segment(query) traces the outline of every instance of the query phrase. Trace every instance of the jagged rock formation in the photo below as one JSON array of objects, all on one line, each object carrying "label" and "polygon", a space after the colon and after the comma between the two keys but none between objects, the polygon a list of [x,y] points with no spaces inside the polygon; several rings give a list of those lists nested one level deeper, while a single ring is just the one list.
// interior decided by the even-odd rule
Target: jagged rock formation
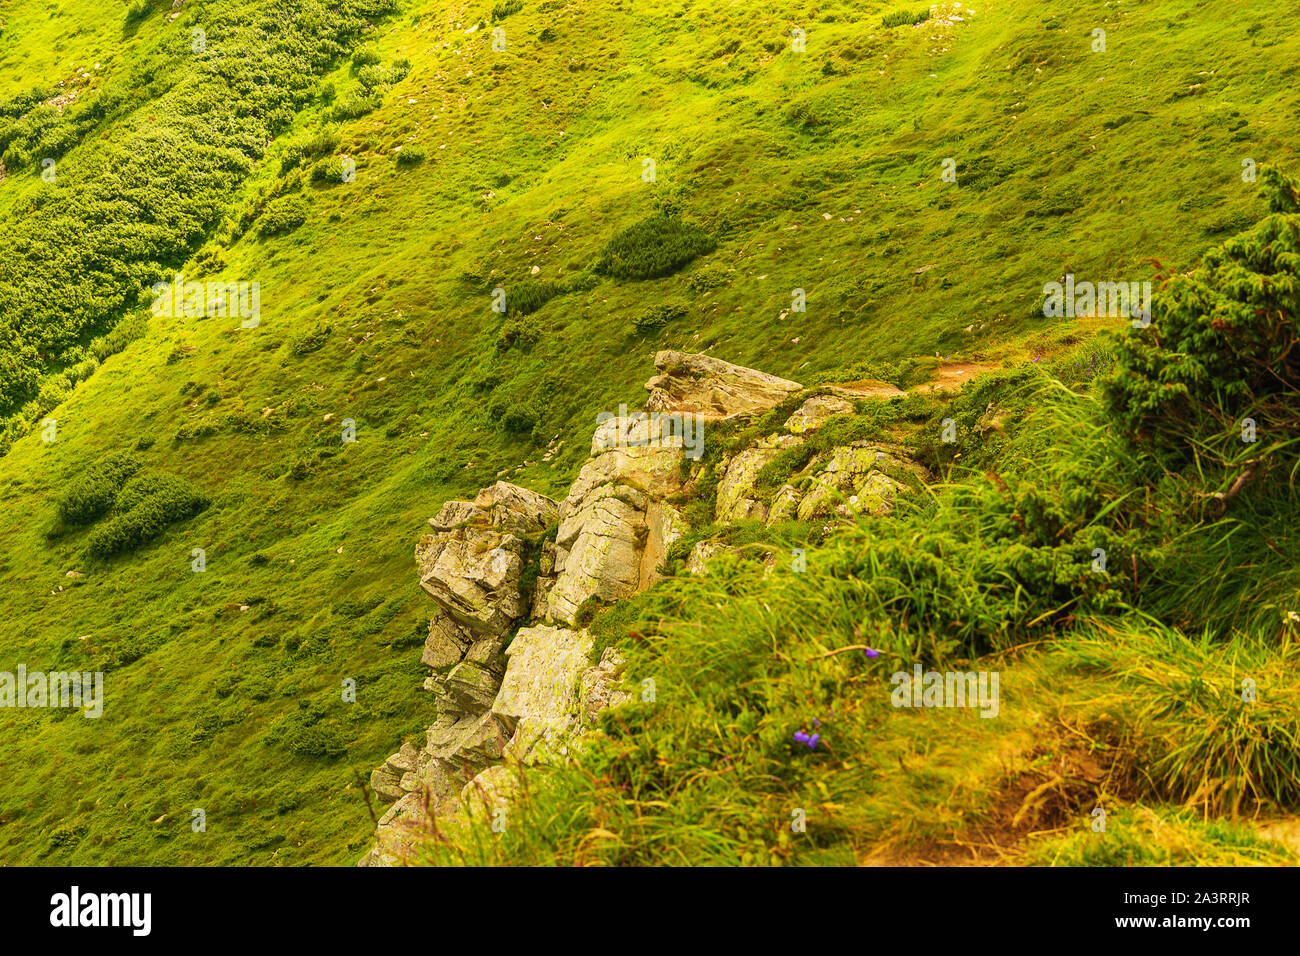
[{"label": "jagged rock formation", "polygon": [[685,452],[682,436],[661,419],[613,420],[600,425],[593,439],[592,457],[583,467],[559,510],[560,523],[554,549],[554,584],[549,591],[546,616],[553,621],[574,624],[582,604],[593,599],[606,604],[629,596],[650,585],[670,545],[686,530],[679,514],[670,502],[681,495],[684,485],[683,465]]},{"label": "jagged rock formation", "polygon": [[784,431],[768,435],[721,463],[715,510],[716,521],[726,524],[744,520],[776,522],[862,515],[889,515],[897,495],[915,490],[926,477],[926,471],[901,447],[885,442],[859,441],[815,455],[788,478],[775,493],[757,488],[760,471],[785,451],[802,446],[809,436],[834,416],[851,414],[855,407],[845,396],[850,391],[832,386],[827,393],[810,396],[784,423]]},{"label": "jagged rock formation", "polygon": [[661,350],[654,358],[655,365],[661,374],[651,379],[646,386],[650,393],[645,406],[648,410],[690,413],[707,418],[722,420],[766,411],[790,395],[801,390],[804,386],[755,370],[730,364],[708,356]]},{"label": "jagged rock formation", "polygon": [[[593,664],[593,638],[581,624],[584,608],[626,598],[652,585],[671,545],[689,530],[677,509],[688,489],[688,456],[701,420],[717,422],[766,412],[803,389],[802,385],[701,355],[661,351],[654,360],[660,373],[647,383],[649,414],[601,416],[590,454],[562,503],[500,480],[473,500],[444,503],[415,549],[421,585],[436,605],[422,659],[433,671],[424,686],[437,696],[439,715],[420,746],[409,742],[371,774],[375,796],[395,802],[379,821],[375,843],[361,865],[393,865],[409,860],[436,827],[464,826],[469,814],[496,810],[508,803],[523,765],[560,758],[574,747],[602,709],[631,698],[620,685],[625,664],[611,648]],[[773,497],[754,491],[757,472],[784,450],[797,446],[829,418],[852,411],[853,387],[869,391],[879,383],[857,383],[811,395],[786,423],[784,432],[769,436],[724,462],[716,512],[721,522],[752,518],[767,520],[862,511],[887,514],[893,498],[923,473],[900,449],[860,442],[814,458]],[[707,558],[724,547],[705,540],[693,550],[687,570],[703,573]],[[527,594],[525,567],[536,560],[533,594]]]}]

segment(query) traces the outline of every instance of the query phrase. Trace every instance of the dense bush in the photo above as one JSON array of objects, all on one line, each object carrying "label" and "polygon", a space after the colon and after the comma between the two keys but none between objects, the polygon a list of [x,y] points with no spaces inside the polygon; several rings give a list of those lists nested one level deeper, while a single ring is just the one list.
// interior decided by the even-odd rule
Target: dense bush
[{"label": "dense bush", "polygon": [[425,148],[418,144],[406,144],[396,155],[396,163],[400,166],[414,166],[425,161],[427,154]]},{"label": "dense bush", "polygon": [[648,279],[668,275],[698,256],[711,252],[715,247],[714,240],[700,227],[674,216],[656,215],[642,221],[618,234],[608,243],[595,268],[603,274],[625,279]]},{"label": "dense bush", "polygon": [[535,410],[529,406],[519,403],[508,406],[500,420],[502,429],[508,434],[516,436],[531,432],[538,422],[538,416]]},{"label": "dense bush", "polygon": [[142,461],[124,452],[102,460],[74,480],[58,499],[57,512],[60,520],[69,525],[84,525],[94,521],[110,510],[127,480],[136,474],[142,466]]},{"label": "dense bush", "polygon": [[267,736],[271,742],[284,747],[295,755],[334,758],[344,755],[346,749],[334,724],[327,720],[327,711],[321,706],[308,701],[300,701],[298,710],[277,721]]},{"label": "dense bush", "polygon": [[312,180],[320,182],[342,183],[345,178],[345,169],[343,158],[339,156],[332,156],[321,160],[312,168]]},{"label": "dense bush", "polygon": [[129,26],[137,24],[146,18],[150,12],[152,4],[149,0],[133,0],[127,8],[125,15],[125,23]]},{"label": "dense bush", "polygon": [[1217,465],[1228,485],[1217,492],[1230,497],[1278,464],[1290,465],[1293,477],[1300,442],[1300,185],[1267,168],[1262,175],[1270,213],[1259,224],[1207,253],[1200,267],[1188,275],[1173,275],[1153,301],[1150,327],[1120,337],[1115,344],[1115,370],[1102,382],[1108,405],[1121,431],[1133,442],[1149,446],[1166,465],[1175,469],[1194,462]]},{"label": "dense bush", "polygon": [[498,22],[521,10],[523,5],[521,0],[499,0],[494,6],[491,13],[491,21]]},{"label": "dense bush", "polygon": [[646,334],[657,330],[672,322],[685,317],[687,311],[684,307],[661,305],[646,310],[635,317],[632,322],[632,332],[637,335]]},{"label": "dense bush", "polygon": [[330,111],[331,118],[336,121],[344,121],[358,118],[376,109],[380,104],[380,99],[377,94],[354,92],[347,95],[333,104]]},{"label": "dense bush", "polygon": [[258,233],[263,236],[276,236],[292,232],[305,222],[307,214],[307,204],[301,196],[293,195],[278,198],[269,202],[259,220]]},{"label": "dense bush", "polygon": [[87,544],[88,553],[97,557],[105,557],[133,550],[161,534],[167,526],[195,515],[208,507],[208,498],[182,478],[171,474],[146,472],[138,475],[123,487],[115,502],[113,515],[92,533]]},{"label": "dense bush", "polygon": [[307,161],[327,156],[336,150],[340,142],[340,137],[337,129],[331,126],[327,126],[300,140],[295,141],[287,145],[281,159],[281,171],[285,172]]},{"label": "dense bush", "polygon": [[885,15],[882,19],[882,26],[886,28],[918,24],[929,20],[930,12],[928,8],[916,12],[898,11]]},{"label": "dense bush", "polygon": [[554,282],[546,281],[524,280],[507,288],[506,307],[508,315],[518,314],[527,315],[537,311],[547,302],[562,291]]}]

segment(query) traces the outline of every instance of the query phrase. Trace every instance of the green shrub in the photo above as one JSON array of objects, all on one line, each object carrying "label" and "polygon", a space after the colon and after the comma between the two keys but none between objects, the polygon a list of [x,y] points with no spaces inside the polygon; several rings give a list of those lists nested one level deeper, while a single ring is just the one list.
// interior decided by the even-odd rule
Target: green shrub
[{"label": "green shrub", "polygon": [[304,700],[299,702],[298,709],[275,723],[268,735],[271,742],[284,747],[295,755],[332,758],[341,756],[347,751],[335,726],[327,720],[327,711],[319,705]]},{"label": "green shrub", "polygon": [[312,180],[319,182],[328,182],[338,184],[344,182],[347,171],[342,156],[331,156],[318,161],[312,169]]},{"label": "green shrub", "polygon": [[711,252],[715,247],[715,241],[699,226],[669,215],[654,215],[619,233],[607,245],[596,267],[600,273],[623,279],[649,279],[669,275],[698,256]]},{"label": "green shrub", "polygon": [[117,497],[112,518],[92,533],[87,545],[88,553],[100,558],[131,551],[160,535],[169,525],[186,519],[204,510],[209,504],[208,498],[185,479],[167,473],[141,473],[128,482]]},{"label": "green shrub", "polygon": [[548,301],[562,291],[554,282],[546,281],[524,280],[507,288],[506,297],[506,315],[527,315],[537,311]]},{"label": "green shrub", "polygon": [[671,322],[686,317],[687,311],[684,307],[661,305],[650,308],[634,318],[632,324],[632,334],[642,335],[658,330]]},{"label": "green shrub", "polygon": [[522,9],[523,5],[522,0],[498,0],[491,12],[491,21],[498,22],[516,13]]},{"label": "green shrub", "polygon": [[306,138],[290,143],[286,148],[281,160],[281,173],[296,167],[305,161],[327,156],[338,148],[340,141],[339,132],[335,127],[329,126],[321,129]]},{"label": "green shrub", "polygon": [[380,65],[367,65],[357,70],[357,79],[363,89],[370,91],[389,85],[389,71]]},{"label": "green shrub", "polygon": [[396,155],[396,162],[398,166],[412,166],[424,162],[426,158],[426,151],[424,147],[418,144],[406,144],[402,148]]},{"label": "green shrub", "polygon": [[344,121],[358,118],[376,109],[380,104],[380,99],[378,95],[369,93],[353,92],[333,104],[330,111],[330,117],[336,121]]},{"label": "green shrub", "polygon": [[129,27],[137,24],[146,18],[151,11],[152,3],[148,0],[134,0],[128,6],[125,15],[125,22]]},{"label": "green shrub", "polygon": [[102,460],[75,480],[60,497],[57,503],[58,516],[65,524],[74,526],[85,525],[99,518],[111,509],[124,483],[142,468],[142,461],[129,454],[121,453]]},{"label": "green shrub", "polygon": [[542,329],[536,324],[530,320],[516,319],[508,322],[502,327],[495,344],[498,352],[504,352],[516,347],[526,352],[542,338]]},{"label": "green shrub", "polygon": [[314,326],[295,335],[289,340],[287,348],[290,354],[294,356],[299,356],[311,353],[323,347],[331,331],[331,325],[318,323]]},{"label": "green shrub", "polygon": [[263,236],[274,236],[286,234],[296,229],[305,222],[307,215],[307,205],[302,197],[294,195],[278,198],[268,203],[259,220],[258,232]]},{"label": "green shrub", "polygon": [[693,271],[687,278],[687,285],[693,292],[702,293],[727,284],[729,280],[729,275],[725,269],[715,267],[713,268],[703,268]]},{"label": "green shrub", "polygon": [[1164,465],[1174,470],[1195,462],[1200,469],[1214,466],[1223,483],[1216,493],[1224,501],[1280,464],[1293,471],[1300,442],[1300,213],[1300,185],[1271,169],[1264,169],[1262,179],[1270,213],[1253,228],[1209,251],[1191,275],[1174,275],[1153,301],[1150,327],[1132,330],[1114,340],[1115,369],[1103,380],[1103,395],[1122,435],[1155,453]]},{"label": "green shrub", "polygon": [[906,11],[898,11],[885,15],[882,19],[882,26],[886,28],[918,24],[928,20],[931,12],[926,8],[914,13]]},{"label": "green shrub", "polygon": [[531,432],[536,425],[539,417],[536,411],[531,407],[520,403],[516,403],[508,407],[500,419],[502,429],[509,435],[518,436]]}]

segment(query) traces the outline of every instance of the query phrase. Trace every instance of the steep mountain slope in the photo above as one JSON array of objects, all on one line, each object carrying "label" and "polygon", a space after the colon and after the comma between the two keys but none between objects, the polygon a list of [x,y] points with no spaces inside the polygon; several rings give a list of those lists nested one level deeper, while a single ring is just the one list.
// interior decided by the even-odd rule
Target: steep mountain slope
[{"label": "steep mountain slope", "polygon": [[[0,7],[0,81],[7,176],[0,184],[0,364],[6,450],[0,469],[0,668],[105,670],[106,706],[98,721],[59,711],[0,711],[0,860],[24,863],[354,863],[373,830],[361,784],[375,765],[434,717],[418,657],[430,610],[410,571],[415,537],[444,500],[471,495],[500,476],[560,498],[585,458],[596,414],[639,402],[651,355],[663,347],[710,354],[804,382],[874,377],[914,386],[943,361],[994,364],[1052,353],[1123,319],[1044,319],[1042,286],[1064,274],[1138,281],[1154,273],[1149,258],[1184,272],[1208,246],[1258,218],[1256,186],[1242,182],[1243,159],[1296,167],[1300,48],[1286,3],[1258,2],[1234,19],[1194,0],[1135,6],[1002,0],[968,10],[945,4],[917,25],[882,26],[900,4],[760,5],[573,3],[291,5],[282,34],[279,5],[217,1],[135,5],[108,18],[98,4],[9,1]],[[124,554],[87,554],[98,527],[66,526],[56,507],[93,469],[126,452],[149,471],[182,477],[210,503]],[[716,248],[657,278],[619,278],[602,259],[616,234],[661,214],[700,226]],[[180,272],[188,279],[259,283],[260,312],[252,328],[233,317],[152,316],[149,286]],[[79,105],[36,112],[76,75]],[[41,180],[45,152],[57,153],[55,182]],[[795,288],[806,292],[807,312],[791,311]],[[492,311],[500,287],[510,314]]]}]

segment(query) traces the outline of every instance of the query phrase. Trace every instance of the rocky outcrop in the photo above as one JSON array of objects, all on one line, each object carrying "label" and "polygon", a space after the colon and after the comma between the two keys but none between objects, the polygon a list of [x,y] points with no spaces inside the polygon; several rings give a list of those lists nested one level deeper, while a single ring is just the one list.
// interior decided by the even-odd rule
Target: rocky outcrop
[{"label": "rocky outcrop", "polygon": [[801,521],[834,513],[846,518],[862,514],[881,516],[891,513],[896,495],[908,493],[920,487],[925,475],[924,469],[909,457],[903,449],[886,444],[862,441],[847,446],[835,448],[823,466],[808,476],[804,494],[798,501],[796,512]]},{"label": "rocky outcrop", "polygon": [[[420,584],[433,601],[433,613],[422,659],[432,670],[424,686],[437,697],[438,717],[420,742],[408,741],[370,777],[373,795],[393,804],[383,815],[363,865],[393,865],[411,861],[428,839],[506,808],[526,766],[564,758],[596,724],[600,712],[632,697],[624,685],[625,662],[609,647],[593,662],[594,639],[583,626],[584,608],[629,597],[652,586],[671,547],[689,531],[678,507],[688,495],[691,460],[702,450],[700,424],[765,413],[803,389],[799,384],[701,355],[661,351],[654,360],[660,374],[648,381],[647,413],[601,417],[587,459],[562,502],[500,480],[471,500],[444,503],[415,549]],[[778,431],[739,451],[719,466],[716,517],[719,522],[784,520],[889,513],[895,498],[918,483],[924,472],[901,448],[877,442],[857,442],[821,452],[791,474],[777,491],[756,486],[760,471],[784,452],[799,448],[832,417],[853,413],[855,399],[893,396],[881,382],[826,387],[808,397]],[[702,574],[715,555],[735,549],[714,541],[700,541],[689,554],[687,570]],[[764,550],[759,556],[771,571],[777,554]]]},{"label": "rocky outcrop", "polygon": [[558,504],[544,496],[502,481],[480,492],[473,502],[448,501],[429,523],[434,533],[422,536],[415,551],[421,586],[436,602],[422,661],[431,668],[445,668],[467,659],[482,666],[527,610],[527,597],[520,588],[527,538],[541,533],[558,519]]},{"label": "rocky outcrop", "polygon": [[561,623],[575,625],[580,607],[592,599],[606,604],[630,596],[652,583],[669,546],[684,532],[684,524],[670,501],[683,493],[685,450],[681,434],[662,419],[643,418],[630,420],[611,419],[598,429],[592,445],[593,457],[584,465],[559,510],[559,527],[554,548],[553,567],[554,583],[549,590],[546,618]]},{"label": "rocky outcrop", "polygon": [[768,516],[768,504],[755,489],[756,480],[763,467],[772,461],[783,451],[801,444],[802,438],[778,433],[761,439],[753,445],[741,451],[726,463],[717,489],[716,520],[722,523],[730,523],[743,520],[766,520]]},{"label": "rocky outcrop", "polygon": [[789,396],[801,390],[804,386],[756,370],[735,365],[701,354],[662,351],[655,355],[655,365],[660,373],[645,384],[650,393],[646,403],[646,409],[696,414],[707,419],[723,420],[767,411]]},{"label": "rocky outcrop", "polygon": [[853,403],[845,397],[830,394],[810,396],[784,423],[784,427],[789,433],[800,434],[815,430],[827,420],[838,415],[852,414],[855,410]]}]

